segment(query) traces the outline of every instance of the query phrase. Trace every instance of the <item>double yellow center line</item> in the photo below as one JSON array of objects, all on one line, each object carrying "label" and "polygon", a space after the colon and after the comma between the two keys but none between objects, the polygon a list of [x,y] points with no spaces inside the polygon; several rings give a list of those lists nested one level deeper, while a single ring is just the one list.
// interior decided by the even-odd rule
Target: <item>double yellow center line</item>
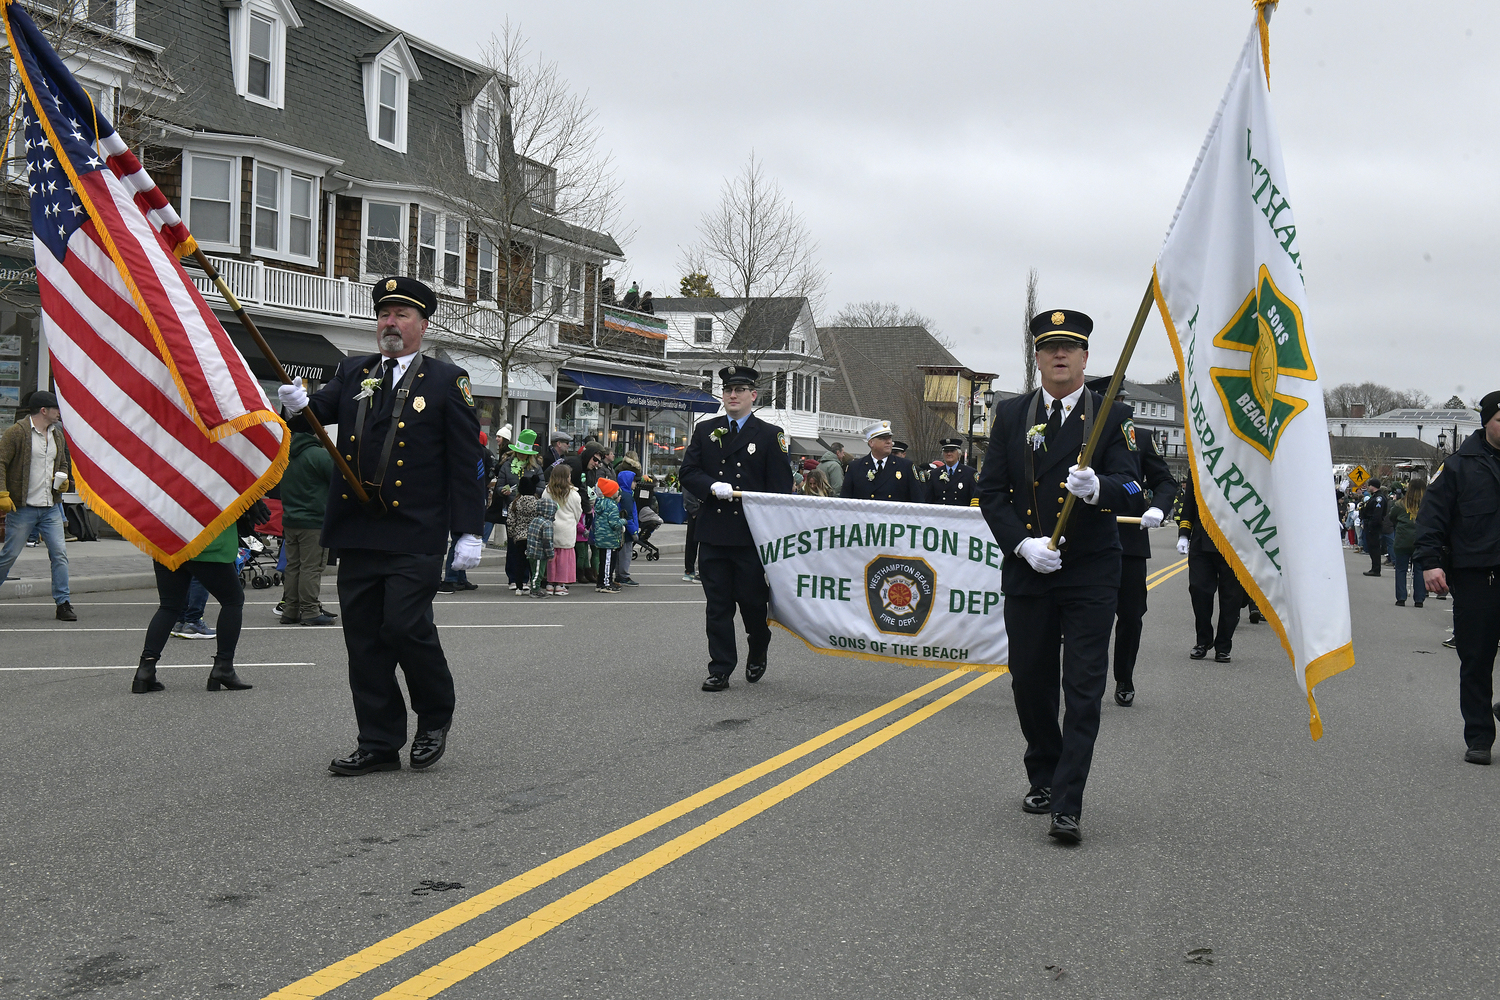
[{"label": "double yellow center line", "polygon": [[[876,732],[598,878],[383,992],[375,1000],[412,1000],[430,998],[662,868],[796,794],[992,682],[1000,674],[987,672]],[[811,754],[964,677],[968,672],[957,669],[767,760],[536,867],[369,946],[269,995],[265,1000],[307,1000],[321,996],[518,897]],[[1148,590],[1186,569],[1186,558],[1148,577]]]}]

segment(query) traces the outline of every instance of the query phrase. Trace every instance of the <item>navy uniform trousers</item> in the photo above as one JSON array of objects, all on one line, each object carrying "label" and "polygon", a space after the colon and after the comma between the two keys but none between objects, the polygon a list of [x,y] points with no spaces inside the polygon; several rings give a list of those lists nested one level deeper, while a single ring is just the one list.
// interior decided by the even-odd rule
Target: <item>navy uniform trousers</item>
[{"label": "navy uniform trousers", "polygon": [[[1006,595],[1004,611],[1009,643],[1012,688],[1020,725],[1029,746],[1023,759],[1032,788],[1051,786],[1053,814],[1080,815],[1083,792],[1091,766],[1093,746],[1100,727],[1101,702],[1108,676],[1109,640],[1115,618],[1118,588],[1104,585],[1059,586],[1042,595]],[[1059,691],[1064,702],[1066,731],[1058,723]]]},{"label": "navy uniform trousers", "polygon": [[1114,679],[1119,687],[1134,690],[1133,675],[1143,629],[1143,617],[1147,610],[1147,558],[1139,556],[1121,555],[1121,578],[1118,597],[1113,666]]},{"label": "navy uniform trousers", "polygon": [[700,542],[698,552],[699,573],[706,600],[706,625],[710,674],[727,678],[733,671],[737,662],[734,613],[738,607],[746,632],[748,649],[745,663],[766,665],[772,630],[767,623],[769,590],[756,548],[752,545],[724,545]]},{"label": "navy uniform trousers", "polygon": [[348,674],[359,731],[359,748],[381,754],[398,751],[407,740],[407,711],[395,673],[398,663],[402,668],[419,732],[448,728],[455,708],[454,682],[433,621],[432,604],[442,573],[443,554],[417,554],[347,548],[340,550],[337,583],[349,664]]}]

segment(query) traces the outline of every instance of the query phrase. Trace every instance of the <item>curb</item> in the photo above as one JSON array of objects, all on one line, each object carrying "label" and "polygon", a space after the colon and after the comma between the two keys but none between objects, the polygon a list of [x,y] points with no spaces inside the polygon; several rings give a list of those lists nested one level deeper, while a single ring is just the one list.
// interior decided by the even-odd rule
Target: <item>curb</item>
[{"label": "curb", "polygon": [[[69,577],[69,596],[74,595],[138,589],[155,589],[154,572],[111,574],[92,576]],[[36,580],[8,581],[0,597],[0,601],[12,599],[50,597],[52,590],[50,578]]]}]

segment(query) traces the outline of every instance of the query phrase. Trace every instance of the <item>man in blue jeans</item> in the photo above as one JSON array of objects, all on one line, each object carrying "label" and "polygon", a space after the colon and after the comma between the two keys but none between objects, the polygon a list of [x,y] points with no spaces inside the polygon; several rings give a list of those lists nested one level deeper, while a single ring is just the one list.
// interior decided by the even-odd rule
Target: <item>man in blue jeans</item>
[{"label": "man in blue jeans", "polygon": [[69,463],[65,442],[59,426],[61,415],[55,394],[40,389],[27,400],[31,414],[0,434],[0,512],[6,516],[6,539],[0,553],[0,586],[5,580],[33,530],[37,530],[48,550],[51,566],[52,593],[58,621],[77,621],[77,616],[70,604],[67,555],[64,541],[65,519],[60,495],[69,483]]}]

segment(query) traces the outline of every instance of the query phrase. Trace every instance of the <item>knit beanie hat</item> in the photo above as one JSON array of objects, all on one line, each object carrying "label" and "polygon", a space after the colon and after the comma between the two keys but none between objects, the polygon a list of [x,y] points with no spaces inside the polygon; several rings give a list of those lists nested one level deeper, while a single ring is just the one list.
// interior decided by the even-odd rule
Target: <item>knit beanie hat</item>
[{"label": "knit beanie hat", "polygon": [[1487,424],[1500,408],[1500,390],[1496,390],[1483,397],[1480,404],[1481,425]]},{"label": "knit beanie hat", "polygon": [[600,493],[606,497],[612,498],[619,492],[619,485],[613,480],[601,478],[596,485]]}]

